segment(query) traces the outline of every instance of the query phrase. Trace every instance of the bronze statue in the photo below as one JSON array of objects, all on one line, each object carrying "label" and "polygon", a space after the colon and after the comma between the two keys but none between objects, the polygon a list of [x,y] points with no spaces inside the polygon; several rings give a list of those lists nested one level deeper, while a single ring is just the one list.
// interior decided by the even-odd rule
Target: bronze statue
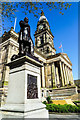
[{"label": "bronze statue", "polygon": [[19,51],[18,55],[13,55],[11,59],[12,60],[14,60],[24,55],[30,55],[35,56],[33,55],[34,53],[34,46],[33,42],[31,38],[30,31],[30,27],[28,23],[28,19],[29,18],[25,17],[23,22],[22,19],[19,23],[21,28],[20,31],[18,40],[19,46]]},{"label": "bronze statue", "polygon": [[26,53],[33,54],[33,46],[34,48],[33,42],[30,35],[30,27],[28,23],[28,19],[29,18],[25,17],[23,22],[22,19],[19,23],[21,28],[19,35],[19,40],[18,38],[19,46],[19,55],[23,54],[24,55],[28,54]]}]

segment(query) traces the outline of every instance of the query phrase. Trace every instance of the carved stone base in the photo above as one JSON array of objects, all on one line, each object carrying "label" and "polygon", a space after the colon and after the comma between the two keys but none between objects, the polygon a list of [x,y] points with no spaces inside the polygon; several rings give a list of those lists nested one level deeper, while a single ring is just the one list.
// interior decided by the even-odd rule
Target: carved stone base
[{"label": "carved stone base", "polygon": [[24,120],[24,118],[49,118],[49,116],[48,112],[45,108],[45,105],[43,104],[38,100],[29,100],[28,103],[24,104],[7,104],[4,106],[2,108],[3,111],[1,111],[2,117],[3,118],[23,118],[20,120]]},{"label": "carved stone base", "polygon": [[[6,100],[6,104],[2,107],[1,108],[3,118],[22,118],[22,119],[23,120],[23,118],[44,118],[48,118],[48,112],[45,107],[46,107],[45,105],[41,103],[41,98],[40,81],[40,67],[42,67],[42,65],[39,61],[32,58],[28,56],[24,56],[19,58],[18,58],[7,64],[10,68],[9,84],[8,89],[8,95]],[[29,91],[29,95],[28,93]]]}]

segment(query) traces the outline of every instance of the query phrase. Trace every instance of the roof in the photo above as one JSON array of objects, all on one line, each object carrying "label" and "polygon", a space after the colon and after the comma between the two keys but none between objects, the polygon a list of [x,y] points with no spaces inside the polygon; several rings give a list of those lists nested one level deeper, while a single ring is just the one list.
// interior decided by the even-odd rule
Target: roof
[{"label": "roof", "polygon": [[41,13],[41,17],[39,18],[39,22],[43,21],[44,20],[48,21],[44,14],[43,10]]},{"label": "roof", "polygon": [[0,43],[1,43],[7,40],[11,37],[15,39],[14,40],[18,41],[18,38],[19,34],[14,31],[13,32],[13,27],[11,27],[11,29],[7,32],[5,31],[3,35],[2,35],[0,39]]},{"label": "roof", "polygon": [[45,16],[41,16],[39,19],[39,23],[40,22],[44,20],[48,21],[46,17]]},{"label": "roof", "polygon": [[60,56],[72,66],[72,64],[67,54],[65,53],[56,53],[58,54],[48,56],[47,59],[47,60],[58,57]]}]

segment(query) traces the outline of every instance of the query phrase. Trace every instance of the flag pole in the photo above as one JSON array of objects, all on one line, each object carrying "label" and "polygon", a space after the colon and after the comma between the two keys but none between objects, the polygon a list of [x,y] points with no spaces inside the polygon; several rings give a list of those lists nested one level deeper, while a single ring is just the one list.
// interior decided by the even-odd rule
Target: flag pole
[{"label": "flag pole", "polygon": [[63,52],[63,45],[62,47],[62,54]]},{"label": "flag pole", "polygon": [[17,18],[15,17],[14,29],[15,32],[16,22]]},{"label": "flag pole", "polygon": [[59,49],[60,47],[63,54],[63,48],[62,43],[60,43],[60,46]]}]

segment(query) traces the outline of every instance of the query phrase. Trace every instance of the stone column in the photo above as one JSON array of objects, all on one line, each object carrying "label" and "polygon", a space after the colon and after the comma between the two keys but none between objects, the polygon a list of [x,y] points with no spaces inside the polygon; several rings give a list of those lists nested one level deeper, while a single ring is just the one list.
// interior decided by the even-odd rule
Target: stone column
[{"label": "stone column", "polygon": [[42,68],[42,85],[43,89],[45,86],[45,82],[44,71],[44,65]]},{"label": "stone column", "polygon": [[37,41],[37,46],[39,46],[41,44],[40,39],[38,36]]},{"label": "stone column", "polygon": [[68,68],[69,70],[69,82],[70,80],[70,68]]},{"label": "stone column", "polygon": [[46,38],[47,38],[46,42],[48,42],[48,35],[46,33]]},{"label": "stone column", "polygon": [[65,67],[65,75],[66,81],[65,85],[69,84],[67,82],[67,73],[66,64]]},{"label": "stone column", "polygon": [[68,75],[69,81],[71,81],[70,76],[70,68],[68,66]]},{"label": "stone column", "polygon": [[71,72],[71,82],[74,84],[72,72],[72,69]]},{"label": "stone column", "polygon": [[67,67],[68,79],[68,85],[70,80],[69,79],[69,67]]},{"label": "stone column", "polygon": [[64,79],[63,75],[62,64],[60,60],[60,70],[61,74],[62,86],[64,86]]},{"label": "stone column", "polygon": [[53,87],[56,87],[56,72],[55,68],[56,70],[55,65],[53,62],[52,67],[52,75],[53,83]]},{"label": "stone column", "polygon": [[64,63],[62,63],[63,73],[64,81],[64,85],[66,85],[66,79],[65,68]]},{"label": "stone column", "polygon": [[47,65],[46,63],[44,68],[45,76],[45,86],[47,89]]},{"label": "stone column", "polygon": [[68,73],[68,67],[66,65],[67,75],[67,84],[69,84]]},{"label": "stone column", "polygon": [[56,67],[56,74],[57,80],[57,84],[61,84],[59,82],[59,76],[58,71],[58,67]]},{"label": "stone column", "polygon": [[69,80],[68,73],[68,67],[66,65],[67,76],[66,75],[67,79],[67,84],[69,84]]},{"label": "stone column", "polygon": [[47,69],[47,83],[48,87],[52,87],[52,83],[53,85],[52,81],[53,82],[51,78],[51,64],[48,64]]},{"label": "stone column", "polygon": [[45,33],[43,39],[44,37],[44,44],[45,42]]},{"label": "stone column", "polygon": [[35,46],[37,46],[37,38],[35,38]]},{"label": "stone column", "polygon": [[71,74],[71,69],[69,67],[69,80],[71,83],[72,85]]}]

